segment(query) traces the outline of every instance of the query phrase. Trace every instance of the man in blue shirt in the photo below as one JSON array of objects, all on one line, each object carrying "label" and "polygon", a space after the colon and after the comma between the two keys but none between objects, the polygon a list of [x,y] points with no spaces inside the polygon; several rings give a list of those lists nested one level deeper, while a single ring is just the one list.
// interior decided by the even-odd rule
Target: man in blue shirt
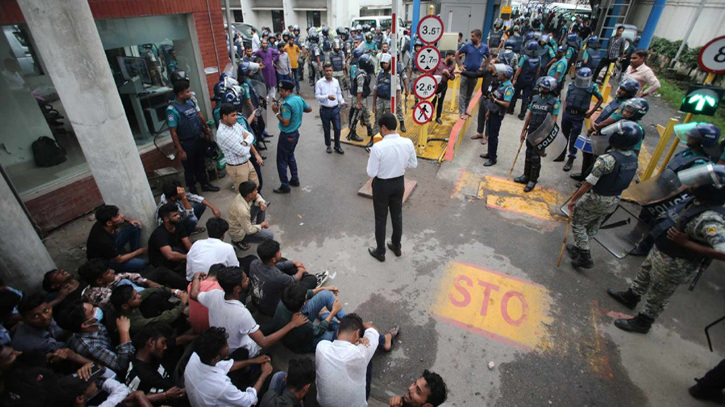
[{"label": "man in blue shirt", "polygon": [[[271,108],[279,121],[278,125],[281,131],[277,151],[277,168],[281,184],[279,188],[272,190],[276,193],[290,193],[290,186],[298,187],[300,185],[294,152],[299,138],[299,131],[302,121],[302,116],[304,112],[311,112],[312,108],[300,97],[293,94],[294,88],[294,83],[287,81],[282,81],[280,85],[281,107],[279,103],[274,103]],[[291,179],[288,181],[287,172],[288,165],[291,173]]]},{"label": "man in blue shirt", "polygon": [[[478,72],[482,64],[483,60],[489,56],[489,50],[487,45],[481,43],[482,35],[481,30],[476,29],[471,32],[471,41],[458,50],[455,56],[457,66],[462,70],[469,72]],[[479,78],[461,76],[459,103],[459,112],[461,118],[465,118],[469,102],[474,89]],[[465,53],[465,59],[462,65],[460,57]]]}]

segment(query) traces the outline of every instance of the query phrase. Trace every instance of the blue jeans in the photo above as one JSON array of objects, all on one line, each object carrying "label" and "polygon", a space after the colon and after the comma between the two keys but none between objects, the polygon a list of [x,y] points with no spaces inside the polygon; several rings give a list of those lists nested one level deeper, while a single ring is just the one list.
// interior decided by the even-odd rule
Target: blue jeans
[{"label": "blue jeans", "polygon": [[[320,315],[321,308],[327,308],[327,310],[331,310],[336,297],[331,291],[323,290],[318,293],[308,300],[306,302],[303,306],[301,311],[310,321],[314,321],[318,316],[322,321],[330,314],[327,311]],[[322,340],[327,340],[331,341],[335,338],[339,325],[338,319],[342,318],[346,315],[345,311],[341,309],[332,320],[328,327],[328,331],[320,337],[316,338],[315,345]]]},{"label": "blue jeans", "polygon": [[289,74],[279,74],[278,72],[277,76],[278,82],[278,86],[281,81],[285,81],[294,82]]},{"label": "blue jeans", "polygon": [[339,106],[332,108],[320,107],[320,116],[322,123],[324,134],[325,145],[329,148],[331,144],[330,133],[330,125],[331,123],[334,131],[334,138],[335,148],[341,148],[340,143],[340,134],[341,130],[340,115],[340,107]]},{"label": "blue jeans", "polygon": [[575,145],[576,140],[582,129],[585,116],[582,114],[572,114],[565,111],[562,117],[562,124],[561,129],[568,141],[568,157],[572,158],[576,158],[577,152]]},{"label": "blue jeans", "polygon": [[297,91],[299,94],[300,89],[299,82],[299,69],[297,68],[291,68],[292,76],[294,79],[294,83]]},{"label": "blue jeans", "polygon": [[295,149],[299,139],[299,133],[297,130],[289,133],[281,132],[280,134],[277,151],[277,167],[282,189],[287,189],[290,187],[287,172],[288,166],[291,174],[291,181],[299,182],[297,166],[296,160],[294,154]]},{"label": "blue jeans", "polygon": [[[129,245],[130,253],[140,248],[141,228],[126,222],[118,231],[116,235],[115,242],[116,249],[119,253],[123,253],[127,244]],[[122,263],[111,261],[110,268],[118,272],[138,272],[144,268],[147,264],[147,260],[139,258],[134,258]]]},{"label": "blue jeans", "polygon": [[187,234],[191,234],[194,230],[198,224],[199,220],[203,215],[206,209],[205,205],[201,203],[192,203],[192,209],[195,215],[186,217],[181,219],[181,223],[186,230]]}]

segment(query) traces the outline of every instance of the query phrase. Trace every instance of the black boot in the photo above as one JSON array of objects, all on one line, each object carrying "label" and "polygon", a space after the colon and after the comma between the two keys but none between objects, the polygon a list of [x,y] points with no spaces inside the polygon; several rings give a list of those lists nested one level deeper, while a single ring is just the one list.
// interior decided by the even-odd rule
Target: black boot
[{"label": "black boot", "polygon": [[569,157],[563,168],[563,171],[567,172],[570,171],[573,165],[575,158],[576,157]]},{"label": "black boot", "polygon": [[704,386],[699,382],[703,379],[694,379],[698,382],[687,390],[691,396],[696,399],[706,401],[711,401],[722,405],[723,399],[723,394],[722,389],[718,388]]},{"label": "black boot", "polygon": [[630,319],[618,319],[614,321],[615,326],[625,331],[645,334],[648,333],[654,321],[655,320],[641,313],[638,313],[634,318]]},{"label": "black boot", "polygon": [[641,298],[638,294],[634,293],[631,289],[624,291],[614,291],[612,288],[607,290],[608,295],[615,299],[618,302],[626,307],[631,310],[635,309]]},{"label": "black boot", "polygon": [[579,250],[576,246],[569,244],[568,244],[564,247],[566,247],[566,251],[569,256],[572,260],[575,260],[579,255]]},{"label": "black boot", "polygon": [[402,132],[406,132],[405,124],[404,121],[401,121],[399,122],[400,126],[400,131]]},{"label": "black boot", "polygon": [[[540,172],[541,167],[540,163],[540,159],[536,164],[532,161],[529,180],[524,189],[524,192],[527,193],[533,190],[537,183]],[[534,154],[538,154],[535,151]]]},{"label": "black boot", "polygon": [[562,152],[557,158],[552,161],[556,162],[560,162],[564,161],[564,160],[566,156],[566,150]]},{"label": "black boot", "polygon": [[348,140],[359,142],[363,141],[363,139],[357,135],[354,129],[350,131],[347,137],[347,141]]},{"label": "black boot", "polygon": [[590,250],[578,249],[579,255],[577,258],[572,261],[572,266],[575,268],[589,269],[593,268],[593,259],[592,261]]},{"label": "black boot", "polygon": [[525,160],[525,165],[524,172],[521,176],[514,178],[514,182],[522,184],[527,184],[529,181],[529,177],[531,170],[531,164],[530,160]]}]

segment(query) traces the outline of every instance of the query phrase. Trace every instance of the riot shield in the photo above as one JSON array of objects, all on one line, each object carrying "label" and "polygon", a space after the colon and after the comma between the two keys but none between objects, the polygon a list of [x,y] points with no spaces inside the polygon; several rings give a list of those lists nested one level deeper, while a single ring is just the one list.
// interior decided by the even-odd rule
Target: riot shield
[{"label": "riot shield", "polygon": [[534,146],[538,154],[543,157],[547,157],[547,150],[552,153],[551,156],[555,158],[563,152],[567,144],[563,134],[560,135],[559,128],[551,114],[547,114],[546,118],[540,126],[534,131],[528,132],[527,137],[527,141]]},{"label": "riot shield", "polygon": [[599,132],[591,135],[590,137],[592,152],[595,156],[599,156],[606,153],[608,147],[610,146],[609,141],[610,135],[603,135]]},{"label": "riot shield", "polygon": [[654,177],[648,179],[637,184],[633,183],[625,192],[626,196],[643,206],[645,206],[665,200],[671,197],[676,196],[685,189],[676,173],[671,168],[665,168],[661,173]]}]

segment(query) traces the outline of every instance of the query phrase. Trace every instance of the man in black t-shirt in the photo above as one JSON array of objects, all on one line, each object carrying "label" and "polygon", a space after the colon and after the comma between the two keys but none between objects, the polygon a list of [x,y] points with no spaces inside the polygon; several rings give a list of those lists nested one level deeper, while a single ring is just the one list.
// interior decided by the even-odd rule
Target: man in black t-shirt
[{"label": "man in black t-shirt", "polygon": [[[141,225],[139,221],[127,218],[120,212],[118,207],[104,204],[97,208],[95,212],[96,222],[92,227],[87,240],[87,259],[101,258],[110,262],[110,268],[120,272],[138,272],[144,268],[148,262],[140,257],[146,252],[146,248],[140,248]],[[130,244],[130,252],[123,254],[126,244]]]},{"label": "man in black t-shirt", "polygon": [[191,247],[191,243],[188,237],[186,230],[180,226],[180,215],[175,204],[169,203],[162,206],[159,210],[159,218],[163,221],[162,225],[158,226],[151,235],[148,246],[148,253],[151,264],[155,266],[163,266],[185,275],[186,261],[186,254]]}]

